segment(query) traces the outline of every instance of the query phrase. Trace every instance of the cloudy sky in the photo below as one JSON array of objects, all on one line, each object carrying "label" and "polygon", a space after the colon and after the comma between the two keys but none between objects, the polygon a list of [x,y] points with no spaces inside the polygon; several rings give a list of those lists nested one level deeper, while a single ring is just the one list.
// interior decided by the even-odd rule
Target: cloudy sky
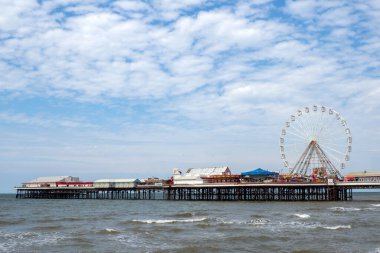
[{"label": "cloudy sky", "polygon": [[0,0],[0,192],[12,192],[15,185],[38,176],[71,175],[90,180],[102,177],[145,177],[150,176],[169,177],[174,167],[182,168],[227,165],[236,173],[255,168],[278,169],[283,167],[279,152],[279,137],[284,123],[292,113],[306,105],[322,104],[333,108],[345,117],[352,131],[353,147],[351,159],[345,171],[379,170],[380,144],[380,28],[380,1],[272,1],[268,0],[236,1],[182,0],[131,1],[75,0],[19,0]]}]

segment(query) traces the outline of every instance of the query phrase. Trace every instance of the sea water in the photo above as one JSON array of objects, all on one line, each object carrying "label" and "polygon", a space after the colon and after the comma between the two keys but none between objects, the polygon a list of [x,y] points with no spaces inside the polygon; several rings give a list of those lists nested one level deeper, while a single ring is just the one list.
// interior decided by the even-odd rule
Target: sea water
[{"label": "sea water", "polygon": [[342,202],[250,202],[186,201],[138,200],[88,200],[16,199],[14,194],[0,195],[0,252],[367,252],[380,253],[380,193],[354,193],[354,201]]}]

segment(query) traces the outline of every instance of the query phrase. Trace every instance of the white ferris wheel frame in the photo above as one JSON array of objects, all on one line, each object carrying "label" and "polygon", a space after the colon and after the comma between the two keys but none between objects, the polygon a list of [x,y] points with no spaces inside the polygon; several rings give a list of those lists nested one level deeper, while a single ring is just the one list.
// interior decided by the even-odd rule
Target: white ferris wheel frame
[{"label": "white ferris wheel frame", "polygon": [[[334,165],[338,171],[343,170],[350,159],[350,155],[352,150],[352,140],[351,131],[347,124],[346,120],[336,111],[334,109],[324,106],[312,105],[314,106],[307,106],[296,111],[296,113],[291,115],[289,120],[285,122],[285,127],[281,130],[280,143],[280,154],[286,168],[292,171],[297,160],[289,161],[286,152],[286,144],[287,134],[290,133],[295,136],[304,141],[306,146],[303,149],[307,148],[307,144],[314,139],[323,138],[323,141],[329,143],[329,138],[333,139],[335,137],[329,134],[325,135],[321,135],[324,131],[328,131],[332,124],[339,124],[342,129],[343,127],[342,133],[345,133],[345,147],[340,147],[340,151],[336,148],[325,145],[321,145],[329,158],[334,161]],[[328,119],[326,124],[316,121],[317,123],[306,120],[304,123],[302,117],[309,114],[314,114],[315,117],[320,117],[321,119]],[[334,153],[339,155],[342,159],[335,156]],[[290,130],[295,132],[288,131]]]}]

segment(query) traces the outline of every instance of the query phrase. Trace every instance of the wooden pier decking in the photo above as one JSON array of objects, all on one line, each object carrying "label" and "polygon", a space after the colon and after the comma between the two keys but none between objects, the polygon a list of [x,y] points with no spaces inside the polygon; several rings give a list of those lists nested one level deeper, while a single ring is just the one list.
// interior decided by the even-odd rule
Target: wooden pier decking
[{"label": "wooden pier decking", "polygon": [[299,183],[279,184],[269,183],[267,184],[223,184],[189,185],[153,186],[139,186],[131,188],[105,188],[83,187],[17,187],[17,193],[16,198],[25,199],[29,198],[34,199],[109,199],[132,200],[162,200],[183,201],[187,200],[196,201],[345,201],[352,200],[352,189],[367,188],[380,188],[380,183],[336,183],[332,185],[325,183]]}]

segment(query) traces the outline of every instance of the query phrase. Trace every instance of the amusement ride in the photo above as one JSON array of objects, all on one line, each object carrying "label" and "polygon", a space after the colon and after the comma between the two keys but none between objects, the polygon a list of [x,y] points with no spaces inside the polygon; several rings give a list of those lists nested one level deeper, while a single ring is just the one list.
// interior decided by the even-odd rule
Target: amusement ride
[{"label": "amusement ride", "polygon": [[297,110],[295,114],[291,115],[289,120],[285,122],[285,127],[281,130],[280,143],[280,150],[281,158],[288,169],[291,176],[310,177],[310,176],[342,178],[341,170],[345,168],[346,164],[350,159],[350,154],[352,150],[352,140],[351,131],[347,124],[346,120],[334,109],[323,106],[314,105]]}]

